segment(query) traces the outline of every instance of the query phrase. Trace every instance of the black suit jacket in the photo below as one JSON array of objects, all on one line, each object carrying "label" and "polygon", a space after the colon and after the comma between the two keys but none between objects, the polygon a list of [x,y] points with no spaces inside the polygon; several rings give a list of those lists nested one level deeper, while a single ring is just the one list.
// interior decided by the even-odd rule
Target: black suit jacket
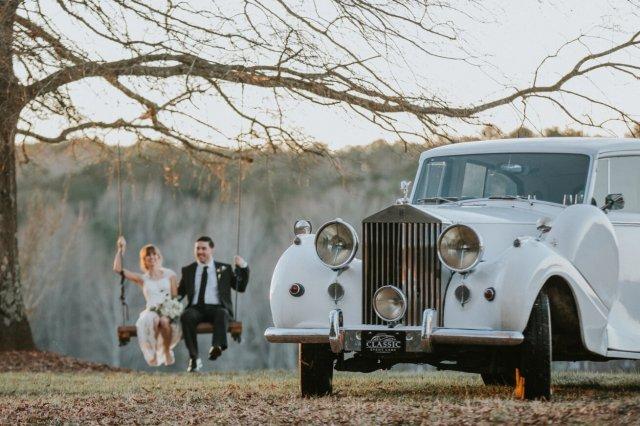
[{"label": "black suit jacket", "polygon": [[[249,273],[249,268],[244,268],[236,267],[234,270],[229,264],[218,262],[214,262],[218,284],[218,297],[222,305],[228,310],[230,315],[233,317],[233,307],[231,299],[231,288],[243,293],[248,285]],[[195,293],[195,278],[197,263],[195,262],[182,268],[182,274],[178,289],[179,296],[183,297],[187,296],[187,307],[194,305],[197,301]]]}]

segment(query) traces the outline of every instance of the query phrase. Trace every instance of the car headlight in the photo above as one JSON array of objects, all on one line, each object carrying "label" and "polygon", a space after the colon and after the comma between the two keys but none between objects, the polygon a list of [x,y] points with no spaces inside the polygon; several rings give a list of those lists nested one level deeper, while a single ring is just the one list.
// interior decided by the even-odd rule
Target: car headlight
[{"label": "car headlight", "polygon": [[404,316],[407,306],[406,298],[403,292],[395,286],[388,285],[380,288],[374,294],[373,306],[376,313],[382,320],[392,322],[398,321]]},{"label": "car headlight", "polygon": [[355,256],[358,246],[358,237],[353,227],[340,219],[337,219],[324,224],[318,231],[315,238],[315,245],[317,254],[322,262],[327,266],[333,269],[339,269],[344,267],[350,263]]},{"label": "car headlight", "polygon": [[479,235],[469,226],[457,224],[450,226],[443,231],[438,240],[437,246],[438,250],[438,255],[443,264],[450,269],[457,272],[465,272],[471,270],[480,261],[483,248]]}]

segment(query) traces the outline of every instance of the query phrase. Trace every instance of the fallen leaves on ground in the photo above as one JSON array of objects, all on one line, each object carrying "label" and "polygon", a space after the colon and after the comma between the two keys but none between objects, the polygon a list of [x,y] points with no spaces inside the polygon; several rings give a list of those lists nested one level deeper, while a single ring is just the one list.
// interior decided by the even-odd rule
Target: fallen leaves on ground
[{"label": "fallen leaves on ground", "polygon": [[119,371],[124,372],[130,370],[86,361],[75,358],[65,356],[51,352],[35,351],[0,351],[0,372],[96,372]]},{"label": "fallen leaves on ground", "polygon": [[67,373],[0,373],[0,418],[9,423],[92,423],[96,424],[169,423],[193,424],[214,423],[252,424],[256,423],[355,424],[388,423],[393,424],[560,423],[637,423],[640,416],[640,375],[632,373],[559,373],[554,375],[554,401],[521,401],[513,398],[511,387],[484,386],[478,375],[446,372],[403,373],[399,372],[382,372],[367,374],[335,373],[333,396],[303,399],[299,397],[297,377],[293,372],[265,371],[263,372],[211,374],[185,374],[101,372]]}]

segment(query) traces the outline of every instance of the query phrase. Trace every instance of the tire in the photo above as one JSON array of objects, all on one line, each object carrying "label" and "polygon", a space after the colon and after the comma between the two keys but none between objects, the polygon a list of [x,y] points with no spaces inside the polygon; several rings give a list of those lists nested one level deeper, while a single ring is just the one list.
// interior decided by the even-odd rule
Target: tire
[{"label": "tire", "polygon": [[485,385],[490,386],[515,386],[515,368],[511,373],[503,372],[495,374],[487,373],[482,373],[481,376],[483,381]]},{"label": "tire", "polygon": [[547,294],[542,291],[536,299],[526,328],[524,332],[524,341],[522,345],[520,371],[524,379],[524,398],[528,400],[539,399],[551,399],[551,374],[552,346],[551,319],[549,302]]},{"label": "tire", "polygon": [[299,344],[299,368],[301,396],[306,397],[330,395],[332,391],[333,367],[335,358],[328,344]]}]

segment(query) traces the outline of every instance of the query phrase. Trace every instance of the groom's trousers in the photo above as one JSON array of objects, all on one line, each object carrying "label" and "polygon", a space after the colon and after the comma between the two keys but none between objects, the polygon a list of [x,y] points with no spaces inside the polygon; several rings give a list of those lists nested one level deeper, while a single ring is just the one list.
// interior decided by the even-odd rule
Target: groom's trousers
[{"label": "groom's trousers", "polygon": [[204,322],[209,322],[213,324],[212,346],[220,346],[223,350],[227,348],[227,333],[229,317],[228,311],[221,305],[215,305],[204,304],[200,305],[193,305],[185,309],[181,317],[182,332],[189,354],[190,358],[198,358],[197,329],[198,324]]}]

